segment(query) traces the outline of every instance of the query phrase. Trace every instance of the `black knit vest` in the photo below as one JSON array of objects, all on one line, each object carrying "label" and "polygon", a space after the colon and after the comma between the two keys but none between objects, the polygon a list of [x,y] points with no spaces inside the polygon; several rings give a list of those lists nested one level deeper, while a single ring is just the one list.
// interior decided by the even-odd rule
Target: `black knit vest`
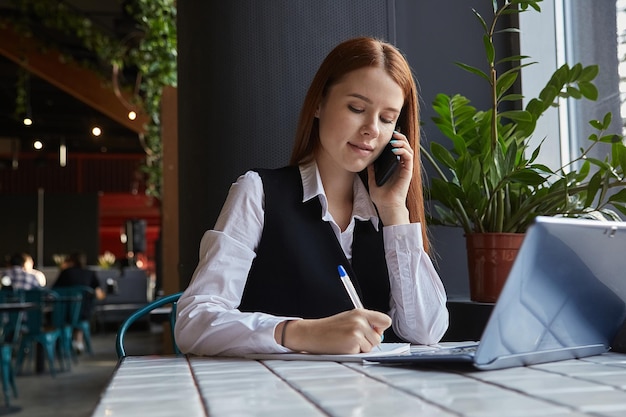
[{"label": "black knit vest", "polygon": [[248,312],[257,311],[271,314],[307,318],[321,318],[354,308],[339,277],[337,266],[342,264],[350,276],[361,298],[365,308],[388,313],[390,288],[383,246],[382,229],[377,232],[370,221],[357,221],[355,227],[352,258],[352,266],[347,260],[329,223],[322,220],[322,207],[317,197],[303,204],[303,191],[300,173],[298,167],[287,167],[274,170],[256,170],[262,178],[265,196],[265,215],[264,226],[256,257],[249,273],[239,309]]}]

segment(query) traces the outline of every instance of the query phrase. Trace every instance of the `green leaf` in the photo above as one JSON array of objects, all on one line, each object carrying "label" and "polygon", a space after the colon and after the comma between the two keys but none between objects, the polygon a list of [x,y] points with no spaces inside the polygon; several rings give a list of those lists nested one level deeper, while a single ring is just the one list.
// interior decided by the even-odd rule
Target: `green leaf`
[{"label": "green leaf", "polygon": [[483,44],[488,62],[493,63],[495,59],[495,49],[493,44],[490,38],[486,33],[483,37]]},{"label": "green leaf", "polygon": [[578,99],[582,98],[582,95],[580,91],[574,87],[569,86],[567,87],[566,88],[566,94],[562,95],[565,97],[572,97],[576,99]]},{"label": "green leaf", "polygon": [[517,73],[511,72],[513,73],[508,73],[501,76],[499,78],[496,82],[496,94],[498,98],[502,96],[514,83],[518,77]]},{"label": "green leaf", "polygon": [[614,154],[614,159],[619,162],[619,166],[621,167],[622,175],[625,175],[626,171],[626,146],[622,143],[614,145],[614,148],[612,153]]},{"label": "green leaf", "polygon": [[578,63],[571,67],[570,74],[569,82],[573,82],[577,80],[580,76],[582,73],[582,68],[583,70],[582,64]]},{"label": "green leaf", "polygon": [[[472,8],[472,11],[477,18],[481,24],[481,25],[483,28],[484,32],[488,32],[488,28],[486,22],[478,12],[478,11]],[[494,4],[496,1],[497,0],[494,0]]]},{"label": "green leaf", "polygon": [[449,168],[454,168],[456,163],[455,160],[447,149],[440,144],[436,142],[431,142],[431,152],[434,157],[442,163]]},{"label": "green leaf", "polygon": [[559,92],[555,87],[551,85],[548,85],[540,92],[539,97],[542,101],[548,105],[549,105],[554,102]]},{"label": "green leaf", "polygon": [[539,170],[548,174],[554,174],[553,170],[547,166],[543,164],[534,164],[529,167],[534,170]]},{"label": "green leaf", "polygon": [[533,186],[537,186],[543,184],[546,180],[546,178],[542,176],[535,171],[531,169],[524,169],[513,172],[509,177],[512,181],[521,183],[527,185]]},{"label": "green leaf", "polygon": [[523,100],[524,96],[520,94],[509,94],[502,97],[501,97],[500,101],[519,101]]},{"label": "green leaf", "polygon": [[590,165],[589,161],[585,161],[582,165],[578,172],[576,176],[576,182],[580,182],[584,180],[590,172],[590,168],[591,164]]},{"label": "green leaf", "polygon": [[472,73],[479,76],[483,78],[489,82],[491,82],[491,81],[488,75],[479,69],[475,67],[465,64],[458,62],[457,61],[456,65],[468,72]]},{"label": "green leaf", "polygon": [[589,161],[590,163],[599,167],[602,169],[606,170],[610,170],[611,168],[610,164],[596,158],[592,158],[588,157],[587,156],[586,161]]},{"label": "green leaf", "polygon": [[513,110],[511,111],[501,112],[500,115],[501,117],[516,121],[526,122],[530,122],[534,120],[533,119],[532,115],[527,111],[521,110]]},{"label": "green leaf", "polygon": [[600,175],[597,173],[592,176],[592,177],[588,184],[587,189],[587,194],[586,199],[584,204],[587,208],[592,205],[597,193],[600,189],[602,180]]},{"label": "green leaf", "polygon": [[599,142],[608,143],[610,144],[620,142],[621,140],[621,136],[614,134],[608,134],[610,135],[606,135],[599,138]]},{"label": "green leaf", "polygon": [[626,189],[623,189],[610,196],[608,200],[610,202],[617,202],[626,203]]},{"label": "green leaf", "polygon": [[593,101],[597,100],[598,96],[599,95],[598,90],[595,85],[589,82],[580,82],[579,81],[578,86],[582,95],[586,98]]},{"label": "green leaf", "polygon": [[604,130],[604,126],[603,125],[600,121],[596,120],[590,120],[588,123],[594,128],[598,130]]},{"label": "green leaf", "polygon": [[[506,57],[505,57],[501,59],[496,63],[499,64],[510,62],[516,62],[520,61],[520,62],[525,59],[529,59],[530,57],[531,56],[521,55],[514,55]],[[534,64],[537,62],[531,62],[533,63],[528,63],[530,64]]]},{"label": "green leaf", "polygon": [[597,65],[589,65],[583,69],[581,74],[578,78],[579,83],[580,82],[589,82],[595,79],[599,72],[599,66]]},{"label": "green leaf", "polygon": [[532,115],[535,120],[539,118],[539,117],[546,109],[547,108],[541,100],[534,98],[530,100],[526,106],[526,111],[527,111]]}]

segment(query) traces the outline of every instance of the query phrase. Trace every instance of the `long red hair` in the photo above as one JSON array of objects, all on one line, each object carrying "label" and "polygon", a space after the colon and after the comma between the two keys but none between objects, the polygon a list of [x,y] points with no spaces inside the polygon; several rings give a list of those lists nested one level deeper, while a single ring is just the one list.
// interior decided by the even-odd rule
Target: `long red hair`
[{"label": "long red hair", "polygon": [[334,48],[327,56],[316,73],[307,93],[302,107],[296,132],[295,142],[290,161],[291,166],[312,161],[320,144],[319,127],[315,112],[330,88],[347,74],[355,70],[367,67],[378,67],[384,69],[389,75],[402,89],[405,99],[396,129],[402,132],[407,138],[414,153],[414,170],[407,197],[407,205],[411,222],[420,222],[422,226],[422,234],[425,251],[430,250],[426,230],[420,152],[419,106],[417,96],[417,88],[409,65],[403,54],[393,45],[377,39],[366,37],[361,37],[345,41]]}]

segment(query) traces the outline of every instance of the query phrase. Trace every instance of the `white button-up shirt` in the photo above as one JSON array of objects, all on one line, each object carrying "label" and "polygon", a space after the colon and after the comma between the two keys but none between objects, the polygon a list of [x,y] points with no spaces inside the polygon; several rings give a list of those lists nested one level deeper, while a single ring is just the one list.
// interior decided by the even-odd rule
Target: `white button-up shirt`
[{"label": "white button-up shirt", "polygon": [[[252,353],[277,353],[290,351],[274,341],[274,329],[281,321],[299,319],[295,317],[278,316],[257,312],[242,312],[238,310],[249,271],[262,235],[264,223],[264,194],[262,181],[258,173],[249,170],[233,184],[214,228],[205,233],[200,244],[199,262],[191,282],[179,300],[175,334],[177,344],[183,352],[204,355],[242,355]],[[424,251],[420,223],[383,227],[383,237],[390,282],[391,296],[389,313],[396,334],[409,342],[417,344],[433,344],[440,340],[448,326],[445,289],[429,257]],[[322,219],[329,222],[348,259],[351,260],[355,219],[370,220],[378,230],[379,222],[375,208],[364,185],[359,177],[355,175],[353,211],[351,222],[342,232],[329,211],[326,197],[316,164],[312,163],[300,167],[303,186],[303,202],[319,197],[322,208]]]}]

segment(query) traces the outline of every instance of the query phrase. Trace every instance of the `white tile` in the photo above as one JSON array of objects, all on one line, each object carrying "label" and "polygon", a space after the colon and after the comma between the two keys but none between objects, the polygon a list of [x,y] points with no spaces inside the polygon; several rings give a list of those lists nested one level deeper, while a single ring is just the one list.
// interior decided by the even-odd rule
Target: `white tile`
[{"label": "white tile", "polygon": [[530,394],[539,394],[543,397],[553,393],[559,393],[574,392],[578,393],[593,392],[612,389],[608,386],[592,382],[560,375],[551,375],[547,374],[541,378],[524,378],[517,380],[508,380],[503,386],[524,392]]},{"label": "white tile", "polygon": [[489,384],[479,383],[477,381],[453,382],[449,382],[443,383],[439,382],[421,381],[417,382],[413,381],[401,381],[392,385],[403,388],[423,398],[435,401],[443,401],[455,398],[459,399],[470,397],[492,398],[501,396],[503,391],[501,388]]},{"label": "white tile", "polygon": [[497,397],[479,397],[453,398],[448,401],[442,401],[441,405],[448,409],[451,409],[465,416],[471,417],[475,416],[486,417],[499,417],[503,416],[512,417],[517,417],[540,416],[567,412],[568,408],[553,405],[547,402],[521,395],[514,395],[514,393],[510,393]]},{"label": "white tile", "polygon": [[101,401],[92,415],[92,417],[132,417],[139,416],[162,417],[172,417],[172,410],[176,410],[176,415],[188,417],[205,417],[206,415],[204,408],[199,399],[180,397],[176,399],[161,400],[150,397],[141,401],[127,402],[115,402]]},{"label": "white tile", "polygon": [[453,417],[455,414],[450,413],[440,408],[424,402],[409,401],[381,402],[375,403],[366,403],[355,406],[348,404],[338,404],[327,408],[327,411],[334,416],[381,417],[385,416],[402,417]]},{"label": "white tile", "polygon": [[584,361],[599,363],[613,364],[617,365],[626,366],[626,353],[608,352],[601,355],[586,357],[579,360]]},{"label": "white tile", "polygon": [[622,373],[626,372],[626,369],[621,367],[607,365],[599,363],[582,361],[569,361],[565,363],[557,362],[533,366],[535,369],[572,376],[589,375],[605,375],[615,373]]},{"label": "white tile", "polygon": [[592,381],[598,384],[602,384],[606,386],[611,386],[617,388],[626,389],[626,368],[620,373],[615,373],[596,375],[598,374],[584,375],[580,375],[579,378],[590,381]]},{"label": "white tile", "polygon": [[[617,410],[613,411],[604,411],[601,413],[596,414],[599,416],[606,417],[624,417],[625,414],[623,410]],[[588,416],[588,414],[585,415]]]},{"label": "white tile", "polygon": [[530,367],[516,367],[512,368],[477,372],[472,374],[472,378],[474,378],[485,381],[501,381],[516,380],[524,378],[528,379],[541,378],[546,374],[540,370],[534,369]]},{"label": "white tile", "polygon": [[556,393],[549,395],[550,400],[562,404],[571,406],[583,412],[610,412],[620,410],[626,416],[626,392],[621,390],[607,390],[605,391],[600,391],[587,393],[583,395],[574,392],[566,393]]},{"label": "white tile", "polygon": [[259,362],[233,359],[205,360],[196,359],[190,361],[200,391],[212,417],[251,416],[278,416],[318,417],[324,414],[299,393],[275,375],[266,367]]}]

